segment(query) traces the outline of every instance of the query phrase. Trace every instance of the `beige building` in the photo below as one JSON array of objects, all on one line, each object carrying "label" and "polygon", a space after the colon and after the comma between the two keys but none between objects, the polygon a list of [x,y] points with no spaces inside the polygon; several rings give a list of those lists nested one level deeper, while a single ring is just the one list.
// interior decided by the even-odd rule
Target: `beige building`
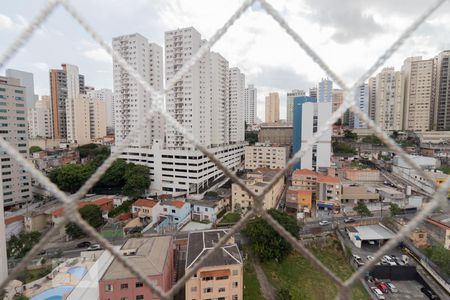
[{"label": "beige building", "polygon": [[430,130],[430,126],[432,125],[431,110],[434,80],[433,71],[433,59],[423,60],[421,56],[416,57],[410,57],[405,60],[402,67],[402,76],[404,97],[403,126],[404,130],[421,132]]},{"label": "beige building", "polygon": [[292,124],[293,122],[293,106],[294,98],[300,96],[306,96],[306,95],[305,91],[297,89],[295,89],[290,92],[287,93],[287,99],[286,112],[287,122]]},{"label": "beige building", "polygon": [[91,142],[90,117],[90,107],[89,98],[85,95],[80,95],[77,100],[73,108],[73,130],[71,136],[74,138],[70,139],[75,142],[79,145],[87,144]]},{"label": "beige building", "polygon": [[312,194],[312,200],[315,200],[317,195],[317,180],[318,174],[315,172],[311,170],[307,169],[298,169],[300,170],[295,170],[292,174],[292,187],[295,189],[299,190],[310,191]]},{"label": "beige building", "polygon": [[293,140],[293,128],[292,124],[275,124],[271,123],[271,124],[266,123],[260,125],[260,130],[258,134],[258,138],[259,142],[264,143],[269,143],[288,146],[291,147]]},{"label": "beige building", "polygon": [[265,122],[268,123],[276,123],[280,121],[280,103],[279,94],[275,92],[276,93],[271,93],[267,96],[265,98]]},{"label": "beige building", "polygon": [[256,169],[260,168],[279,169],[283,169],[286,165],[288,158],[288,148],[283,146],[279,146],[267,144],[257,144],[253,146],[245,146],[245,169]]},{"label": "beige building", "polygon": [[40,100],[35,102],[34,106],[28,109],[28,130],[29,138],[52,138],[52,124],[51,115],[50,96],[41,96]]},{"label": "beige building", "polygon": [[[243,300],[243,259],[233,237],[213,255],[204,262],[195,275],[188,280],[185,285],[185,300],[214,299]],[[201,232],[189,232],[186,256],[186,272],[196,264],[202,256],[210,251],[227,232],[226,230],[210,230]]]},{"label": "beige building", "polygon": [[325,175],[318,175],[317,179],[318,187],[318,196],[317,200],[324,202],[331,202],[340,205],[341,197],[341,183],[338,177],[331,176]]},{"label": "beige building", "polygon": [[[244,182],[249,189],[256,193],[260,193],[265,187],[275,176],[280,170],[278,169],[264,169],[260,168],[262,169],[257,169],[253,172],[247,173],[243,179]],[[232,185],[232,209],[234,210],[238,203],[244,213],[251,209],[254,205],[254,199],[251,197],[236,184],[234,182]],[[270,191],[265,194],[264,199],[264,209],[275,208],[278,201],[280,197],[284,187],[284,177],[281,177],[277,182]]]},{"label": "beige building", "polygon": [[370,203],[379,201],[379,193],[369,191],[367,187],[362,185],[350,184],[344,184],[342,187],[341,204],[352,207],[353,206],[360,202]]},{"label": "beige building", "polygon": [[393,67],[389,68],[384,68],[381,72],[376,75],[375,112],[375,121],[382,129],[391,131],[396,130],[402,130],[403,126],[403,101],[402,78],[401,72],[395,71]]},{"label": "beige building", "polygon": [[[344,99],[344,91],[341,89],[333,89],[332,92],[332,110],[333,114],[343,103]],[[342,119],[343,118],[343,114],[340,118]]]},{"label": "beige building", "polygon": [[95,139],[104,137],[106,136],[107,118],[107,109],[105,101],[99,98],[100,97],[90,96],[89,99],[89,104],[90,126],[90,136],[91,140],[95,140]]}]

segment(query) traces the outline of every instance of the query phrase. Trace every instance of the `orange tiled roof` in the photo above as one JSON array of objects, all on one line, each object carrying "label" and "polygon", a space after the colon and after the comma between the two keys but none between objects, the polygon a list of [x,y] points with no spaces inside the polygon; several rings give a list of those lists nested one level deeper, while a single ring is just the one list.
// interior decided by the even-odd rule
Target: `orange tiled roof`
[{"label": "orange tiled roof", "polygon": [[294,170],[293,175],[306,175],[317,176],[317,173],[311,170],[307,169],[300,169],[295,171]]},{"label": "orange tiled roof", "polygon": [[8,225],[19,221],[23,221],[24,217],[21,215],[15,215],[17,216],[13,216],[5,219],[5,225]]},{"label": "orange tiled roof", "polygon": [[172,201],[172,202],[171,204],[177,208],[182,208],[184,206],[185,202],[176,200],[177,201]]},{"label": "orange tiled roof", "polygon": [[114,201],[113,200],[112,198],[100,198],[102,199],[98,199],[89,203],[88,201],[89,204],[94,204],[100,206],[107,204]]},{"label": "orange tiled roof", "polygon": [[340,181],[338,177],[329,176],[325,175],[319,175],[318,178],[318,182],[329,183],[340,183]]},{"label": "orange tiled roof", "polygon": [[301,196],[312,196],[312,191],[300,190],[299,192],[298,190],[298,195]]},{"label": "orange tiled roof", "polygon": [[148,199],[138,199],[132,204],[135,206],[142,206],[150,208],[153,208],[158,202],[154,200]]}]

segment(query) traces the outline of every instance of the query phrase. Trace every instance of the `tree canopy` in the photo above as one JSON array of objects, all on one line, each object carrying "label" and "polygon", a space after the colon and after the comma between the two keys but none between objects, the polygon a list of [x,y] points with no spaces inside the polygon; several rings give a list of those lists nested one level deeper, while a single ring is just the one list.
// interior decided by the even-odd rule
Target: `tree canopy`
[{"label": "tree canopy", "polygon": [[75,150],[79,152],[80,158],[88,158],[86,157],[93,158],[99,156],[105,157],[109,156],[111,150],[107,147],[102,145],[91,143],[90,144],[86,144],[78,147]]},{"label": "tree canopy", "polygon": [[[251,241],[252,251],[262,260],[280,260],[288,254],[291,250],[291,245],[272,228],[265,220],[260,217],[258,217],[249,222],[243,232]],[[295,237],[298,238],[299,234],[299,227],[295,218],[288,215],[275,209],[271,209],[267,211],[276,221]]]},{"label": "tree canopy", "polygon": [[393,216],[398,215],[403,213],[403,210],[395,203],[390,203],[390,212],[391,216]]},{"label": "tree canopy", "polygon": [[33,153],[42,151],[42,148],[38,146],[31,146],[29,149],[30,154],[34,154]]},{"label": "tree canopy", "polygon": [[450,276],[450,251],[447,249],[442,245],[433,245],[424,249],[425,255],[433,261],[441,270],[447,274],[447,276]]},{"label": "tree canopy", "polygon": [[383,143],[378,137],[372,134],[373,135],[365,136],[362,140],[362,142],[374,145],[382,145]]},{"label": "tree canopy", "polygon": [[258,142],[258,132],[256,131],[246,131],[245,134],[245,141],[248,141],[250,145],[252,145]]},{"label": "tree canopy", "polygon": [[27,252],[31,250],[33,246],[39,242],[41,235],[42,234],[36,231],[28,232],[23,231],[16,235],[12,235],[10,239],[7,243],[7,256],[11,258],[21,258],[25,256]]},{"label": "tree canopy", "polygon": [[334,155],[335,154],[351,155],[355,155],[356,154],[356,150],[348,143],[344,142],[340,142],[336,141],[337,142],[333,142],[332,146]]},{"label": "tree canopy", "polygon": [[371,216],[373,215],[370,211],[367,206],[364,202],[358,202],[358,204],[353,207],[353,210],[362,218],[364,216]]},{"label": "tree canopy", "polygon": [[346,129],[345,129],[343,133],[344,140],[345,139],[351,141],[356,141],[358,139],[358,135],[350,130]]},{"label": "tree canopy", "polygon": [[[79,209],[79,211],[83,219],[90,224],[93,228],[98,228],[103,224],[103,220],[102,213],[99,207],[95,205],[87,205]],[[66,234],[70,236],[73,239],[79,238],[85,235],[85,234],[76,224],[72,223],[68,223],[66,226]]]}]

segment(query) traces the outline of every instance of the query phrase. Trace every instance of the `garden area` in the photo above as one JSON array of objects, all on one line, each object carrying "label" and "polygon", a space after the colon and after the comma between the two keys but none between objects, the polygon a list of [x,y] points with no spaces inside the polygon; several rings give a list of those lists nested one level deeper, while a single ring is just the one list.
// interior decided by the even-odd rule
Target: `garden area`
[{"label": "garden area", "polygon": [[219,224],[232,224],[236,223],[241,219],[241,215],[238,213],[233,212],[229,212],[223,217]]}]

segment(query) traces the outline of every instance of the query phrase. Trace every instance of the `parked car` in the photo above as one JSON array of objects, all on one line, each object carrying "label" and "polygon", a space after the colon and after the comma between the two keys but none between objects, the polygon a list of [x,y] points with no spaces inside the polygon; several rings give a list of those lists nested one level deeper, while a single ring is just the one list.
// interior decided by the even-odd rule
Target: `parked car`
[{"label": "parked car", "polygon": [[351,223],[355,222],[355,218],[354,220],[352,217],[348,217],[344,219],[344,223]]},{"label": "parked car", "polygon": [[397,287],[391,282],[387,282],[386,284],[391,292],[393,293],[397,293],[398,291]]},{"label": "parked car", "polygon": [[385,298],[383,292],[376,287],[371,287],[372,292],[374,293],[377,299],[384,300]]},{"label": "parked car", "polygon": [[380,282],[376,284],[376,287],[384,293],[388,293],[389,292],[389,288],[388,288],[387,284],[382,281],[380,281]]},{"label": "parked car", "polygon": [[87,251],[93,251],[100,250],[102,249],[100,245],[101,244],[94,244],[90,245],[87,249]]},{"label": "parked car", "polygon": [[375,245],[376,242],[374,240],[370,240],[367,242],[371,245]]},{"label": "parked car", "polygon": [[384,255],[382,261],[383,262],[388,265],[392,266],[396,266],[397,265],[393,259],[389,256],[388,255]]},{"label": "parked car", "polygon": [[357,255],[353,255],[353,258],[358,267],[362,266],[363,265],[364,265],[363,261],[362,261],[361,257],[360,257]]},{"label": "parked car", "polygon": [[326,226],[332,223],[330,223],[330,222],[326,220],[323,220],[319,222],[319,225],[322,226]]},{"label": "parked car", "polygon": [[77,243],[77,248],[86,248],[90,246],[91,246],[91,242],[88,241],[84,241],[80,243],[78,245]]},{"label": "parked car", "polygon": [[421,288],[422,293],[424,293],[429,299],[434,300],[440,300],[440,299],[431,289],[424,287]]}]

